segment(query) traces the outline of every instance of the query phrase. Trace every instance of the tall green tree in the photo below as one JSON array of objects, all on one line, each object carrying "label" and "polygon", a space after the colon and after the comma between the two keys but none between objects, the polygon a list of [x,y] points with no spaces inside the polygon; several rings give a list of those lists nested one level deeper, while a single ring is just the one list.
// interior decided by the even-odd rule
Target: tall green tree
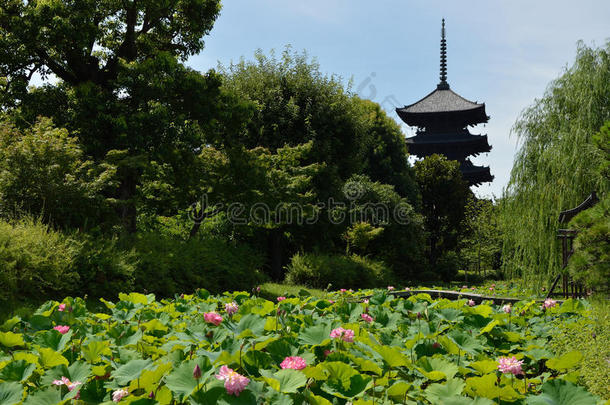
[{"label": "tall green tree", "polygon": [[[355,175],[367,175],[363,188],[373,184],[386,185],[398,199],[406,198],[409,204],[416,205],[418,193],[408,161],[404,138],[397,124],[386,115],[377,104],[359,98],[335,76],[324,75],[315,61],[311,61],[306,53],[295,53],[288,47],[279,57],[274,54],[267,56],[258,50],[253,61],[242,61],[219,69],[224,75],[223,89],[244,103],[252,103],[254,112],[241,131],[228,138],[226,142],[243,145],[247,148],[264,147],[273,152],[285,146],[293,147],[311,142],[311,152],[303,163],[323,165],[312,179],[314,195],[328,208],[330,201],[346,207],[354,202],[345,196],[344,184]],[[301,227],[290,234],[291,248],[295,250],[343,251],[344,247],[343,235],[349,225],[348,221],[338,224],[330,220],[331,209],[324,209],[316,223]],[[419,246],[419,240],[407,239],[414,246]]]},{"label": "tall green tree", "polygon": [[434,154],[415,163],[415,172],[421,195],[422,203],[422,212],[428,239],[428,256],[430,264],[433,268],[441,256],[457,247],[459,234],[461,230],[461,225],[464,218],[465,206],[470,193],[467,183],[463,180],[458,161],[447,160],[445,156]]},{"label": "tall green tree", "polygon": [[556,232],[559,226],[557,219],[560,211],[575,207],[594,189],[599,195],[608,191],[608,185],[596,170],[602,159],[602,151],[594,146],[593,137],[605,121],[610,118],[610,41],[602,47],[595,49],[579,43],[575,62],[557,79],[550,83],[543,97],[537,100],[523,112],[513,127],[513,132],[518,136],[521,146],[516,156],[509,183],[505,191],[502,207],[502,222],[504,229],[503,266],[508,274],[522,277],[528,282],[541,283],[548,282],[561,268],[559,248]]},{"label": "tall green tree", "polygon": [[[203,37],[210,32],[221,8],[218,0],[129,0],[121,2],[102,0],[69,1],[7,0],[0,3],[0,76],[5,78],[2,82],[3,107],[14,115],[20,125],[29,125],[40,115],[50,116],[57,125],[77,134],[86,154],[98,161],[108,158],[109,152],[116,151],[109,159],[118,166],[119,185],[113,196],[120,202],[120,215],[128,231],[135,231],[137,189],[143,169],[150,160],[163,161],[177,150],[191,151],[202,144],[202,132],[214,133],[216,128],[207,126],[220,103],[220,78],[213,71],[203,75],[182,64],[188,57],[201,51],[204,46]],[[50,81],[35,89],[27,87],[35,73]]]},{"label": "tall green tree", "polygon": [[501,264],[502,242],[503,244],[499,210],[499,203],[489,199],[478,199],[472,194],[465,207],[465,214],[462,231],[460,233],[460,254],[466,267],[477,272],[480,276],[482,269],[487,275],[487,270],[497,270]]}]

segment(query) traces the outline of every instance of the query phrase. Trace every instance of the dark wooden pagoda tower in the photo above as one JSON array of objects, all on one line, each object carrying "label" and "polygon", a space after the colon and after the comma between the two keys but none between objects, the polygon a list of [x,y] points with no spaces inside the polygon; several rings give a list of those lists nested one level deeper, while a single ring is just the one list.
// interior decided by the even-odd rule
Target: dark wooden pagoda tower
[{"label": "dark wooden pagoda tower", "polygon": [[395,110],[401,119],[409,126],[417,127],[416,136],[406,139],[409,153],[421,157],[437,154],[445,155],[448,159],[459,161],[462,174],[469,185],[479,185],[485,182],[491,182],[494,178],[491,174],[488,166],[475,166],[467,157],[491,151],[491,147],[488,143],[487,135],[474,135],[469,132],[468,127],[488,122],[489,118],[486,114],[484,103],[480,104],[467,100],[451,90],[447,80],[447,62],[446,53],[445,22],[443,18],[441,36],[440,82],[435,90],[415,103]]}]

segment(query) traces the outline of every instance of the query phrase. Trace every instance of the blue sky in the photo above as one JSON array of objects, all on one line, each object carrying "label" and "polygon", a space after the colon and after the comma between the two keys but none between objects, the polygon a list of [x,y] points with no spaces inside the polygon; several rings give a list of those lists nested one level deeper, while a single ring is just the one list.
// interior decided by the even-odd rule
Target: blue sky
[{"label": "blue sky", "polygon": [[[400,122],[393,109],[397,105],[411,104],[432,91],[438,82],[439,48],[441,17],[446,19],[448,50],[448,81],[455,92],[472,101],[485,102],[490,121],[487,125],[475,127],[471,133],[487,133],[493,150],[474,159],[474,163],[489,165],[495,181],[479,187],[474,191],[481,196],[500,195],[508,181],[517,144],[516,136],[510,136],[510,129],[521,111],[543,94],[548,83],[561,74],[563,68],[574,61],[577,40],[582,40],[588,45],[602,46],[609,37],[610,0],[582,0],[577,2],[564,0],[464,0],[459,1],[407,0],[316,0],[298,1],[276,0],[233,0],[224,2],[222,11],[202,53],[189,59],[188,64],[199,70],[206,70],[241,58],[252,59],[255,49],[282,51],[288,43],[297,51],[305,50],[318,61],[323,71],[341,76],[346,81],[353,79],[353,89],[362,96],[382,104],[390,116]],[[405,136],[413,136],[413,130],[403,125]]]}]

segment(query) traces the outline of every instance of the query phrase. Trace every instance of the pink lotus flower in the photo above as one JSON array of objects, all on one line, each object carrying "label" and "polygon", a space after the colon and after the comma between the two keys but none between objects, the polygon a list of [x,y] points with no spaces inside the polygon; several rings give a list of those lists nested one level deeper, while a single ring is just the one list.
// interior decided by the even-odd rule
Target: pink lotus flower
[{"label": "pink lotus flower", "polygon": [[277,301],[280,302],[286,299],[286,297],[282,296],[278,297],[277,296]]},{"label": "pink lotus flower", "polygon": [[210,312],[208,313],[204,313],[204,318],[205,322],[211,323],[217,326],[221,323],[222,323],[223,319],[222,316],[215,312]]},{"label": "pink lotus flower", "polygon": [[463,289],[467,289],[468,288],[467,285],[463,285],[462,288]]},{"label": "pink lotus flower", "polygon": [[344,341],[349,343],[353,342],[354,336],[354,331],[350,329],[344,329],[340,327],[340,328],[333,329],[330,334],[331,339],[332,338],[340,338]]},{"label": "pink lotus flower", "polygon": [[238,304],[236,302],[232,302],[230,303],[226,303],[225,305],[225,309],[226,313],[230,316],[236,313],[238,313],[237,312],[239,308]]},{"label": "pink lotus flower", "polygon": [[502,309],[505,313],[510,314],[512,310],[512,308],[510,304],[509,304],[502,306]]},{"label": "pink lotus flower", "polygon": [[475,301],[471,299],[470,299],[467,304],[468,306],[472,307],[476,305]]},{"label": "pink lotus flower", "polygon": [[396,288],[393,286],[389,286],[387,287],[388,291],[392,291]]},{"label": "pink lotus flower", "polygon": [[225,382],[224,385],[226,389],[228,394],[238,396],[245,388],[249,383],[250,380],[246,377],[241,375],[233,370],[229,368],[224,364],[220,369],[219,373],[216,376],[217,379]]},{"label": "pink lotus flower", "polygon": [[362,315],[361,313],[361,317],[365,322],[369,323],[373,322],[373,318],[369,315],[364,313]]},{"label": "pink lotus flower", "polygon": [[543,309],[546,309],[554,307],[557,305],[557,302],[554,300],[550,298],[547,298],[542,305]]},{"label": "pink lotus flower", "polygon": [[121,388],[121,389],[114,391],[112,395],[113,402],[117,402],[116,403],[120,402],[120,400],[129,394],[128,390]]},{"label": "pink lotus flower", "polygon": [[494,289],[493,285],[492,287],[489,287],[489,291],[493,291]]},{"label": "pink lotus flower", "polygon": [[77,381],[71,382],[67,377],[63,376],[62,375],[61,380],[55,380],[51,383],[54,385],[60,386],[62,385],[66,385],[69,391],[71,391],[78,386],[82,384],[81,382]]},{"label": "pink lotus flower", "polygon": [[63,334],[67,333],[70,329],[70,327],[66,325],[58,325],[53,328],[53,329],[58,331],[59,333]]},{"label": "pink lotus flower", "polygon": [[404,290],[407,291],[411,291],[411,288],[409,287],[405,287]]},{"label": "pink lotus flower", "polygon": [[324,356],[327,357],[334,352],[330,350],[324,350]]},{"label": "pink lotus flower", "polygon": [[476,287],[472,286],[474,287],[471,287],[472,292],[473,291],[476,290]]},{"label": "pink lotus flower", "polygon": [[58,309],[58,311],[62,312],[65,311],[66,307],[66,304],[62,303],[63,304],[59,304]]},{"label": "pink lotus flower", "polygon": [[280,367],[283,369],[289,369],[300,370],[304,369],[307,365],[305,360],[301,357],[297,356],[291,356],[287,357],[281,362]]},{"label": "pink lotus flower", "polygon": [[198,380],[202,377],[202,371],[198,364],[194,367],[193,373],[193,377]]},{"label": "pink lotus flower", "polygon": [[522,368],[523,360],[518,360],[514,357],[500,357],[498,360],[499,364],[498,366],[498,370],[505,374],[509,374],[518,375],[523,373]]},{"label": "pink lotus flower", "polygon": [[368,305],[369,303],[369,299],[365,299],[362,301],[363,303]]},{"label": "pink lotus flower", "polygon": [[330,304],[334,304],[336,302],[333,300],[328,300]]},{"label": "pink lotus flower", "polygon": [[343,293],[347,292],[347,289],[343,288],[339,290],[342,294]]}]

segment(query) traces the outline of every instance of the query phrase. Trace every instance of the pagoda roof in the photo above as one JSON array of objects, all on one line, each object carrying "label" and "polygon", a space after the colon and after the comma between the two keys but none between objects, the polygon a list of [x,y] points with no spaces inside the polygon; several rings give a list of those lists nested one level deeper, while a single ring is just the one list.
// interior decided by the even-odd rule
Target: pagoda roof
[{"label": "pagoda roof", "polygon": [[489,118],[485,112],[485,104],[473,102],[462,97],[450,89],[448,85],[442,86],[440,86],[420,100],[414,103],[401,108],[397,108],[396,112],[404,122],[411,126],[424,126],[431,118],[443,116],[452,117],[450,116],[460,117],[468,124],[480,123],[487,122]]},{"label": "pagoda roof", "polygon": [[477,156],[480,153],[488,152],[492,149],[487,140],[487,135],[455,134],[420,134],[413,137],[407,138],[406,141],[409,153],[417,156],[424,157],[436,153],[445,155],[449,157],[456,158],[465,157],[471,155]]},{"label": "pagoda roof", "polygon": [[461,170],[463,177],[471,186],[473,185],[477,186],[482,183],[489,182],[493,181],[494,177],[491,175],[490,170],[488,166],[476,166],[468,159],[461,163],[460,170]]}]

